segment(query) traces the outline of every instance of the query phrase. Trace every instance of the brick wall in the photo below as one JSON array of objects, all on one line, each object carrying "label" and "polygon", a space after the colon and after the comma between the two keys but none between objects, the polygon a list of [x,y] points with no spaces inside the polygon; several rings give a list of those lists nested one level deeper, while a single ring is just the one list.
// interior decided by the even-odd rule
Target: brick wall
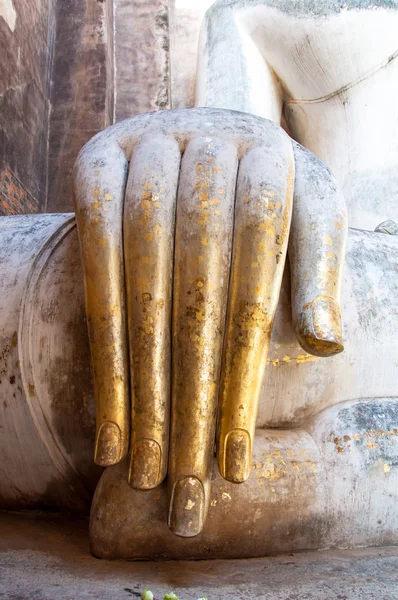
[{"label": "brick wall", "polygon": [[[5,3],[14,8],[13,19],[0,17],[0,187],[0,215],[7,214],[37,212],[37,202],[44,210],[47,185],[48,127],[50,70],[54,31],[54,0],[13,0],[13,3]],[[26,198],[26,206],[22,205]]]},{"label": "brick wall", "polygon": [[35,213],[39,212],[40,207],[39,204],[25,188],[12,171],[8,167],[0,173],[0,215],[3,216],[16,214]]},{"label": "brick wall", "polygon": [[78,153],[85,142],[114,121],[153,110],[170,108],[169,85],[169,49],[168,0],[13,0],[15,19],[7,21],[0,16],[0,215],[36,212],[64,212],[73,210],[72,187],[72,169]]}]

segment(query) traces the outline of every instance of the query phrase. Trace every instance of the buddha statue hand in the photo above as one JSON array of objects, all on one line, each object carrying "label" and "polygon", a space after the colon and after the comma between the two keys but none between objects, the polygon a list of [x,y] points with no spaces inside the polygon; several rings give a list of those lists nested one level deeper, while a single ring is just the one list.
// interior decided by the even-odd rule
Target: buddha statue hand
[{"label": "buddha statue hand", "polygon": [[74,197],[85,279],[86,308],[97,406],[96,463],[106,466],[120,462],[130,452],[128,476],[131,487],[144,490],[155,488],[168,475],[169,498],[168,525],[175,534],[187,537],[200,533],[208,507],[214,442],[216,437],[219,473],[230,482],[243,483],[249,476],[258,402],[287,251],[291,268],[293,324],[300,344],[308,353],[326,357],[343,351],[339,299],[347,228],[344,202],[335,181],[325,165],[272,122],[244,113],[207,108],[175,110],[143,115],[119,123],[96,135],[80,152],[74,171]]}]

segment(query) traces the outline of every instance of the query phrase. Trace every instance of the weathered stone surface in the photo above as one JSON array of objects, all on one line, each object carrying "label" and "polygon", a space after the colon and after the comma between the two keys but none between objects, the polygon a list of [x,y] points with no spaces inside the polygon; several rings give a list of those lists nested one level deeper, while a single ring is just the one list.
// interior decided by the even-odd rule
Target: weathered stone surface
[{"label": "weathered stone surface", "polygon": [[96,0],[73,0],[69,2],[56,1],[56,31],[52,71],[51,94],[51,115],[49,127],[47,212],[61,212],[73,209],[71,175],[75,159],[81,147],[94,135],[112,123],[113,115],[113,25],[112,2],[103,2]]},{"label": "weathered stone surface", "polygon": [[203,597],[213,600],[245,599],[250,600],[396,600],[398,584],[398,548],[386,548],[302,553],[257,559],[169,562],[165,563],[108,561],[95,559],[89,555],[87,536],[87,521],[36,512],[21,514],[0,513],[0,594],[10,600],[72,600],[83,598],[87,600],[130,600],[139,598],[145,589],[151,589],[156,600],[173,590],[181,600],[196,600]]},{"label": "weathered stone surface", "polygon": [[381,223],[376,227],[375,231],[381,233],[392,235],[398,235],[398,223],[392,220],[388,220]]},{"label": "weathered stone surface", "polygon": [[115,0],[115,64],[116,68],[115,79],[116,92],[115,101],[115,121],[147,112],[162,109],[170,108],[169,35],[168,8],[168,0]]},{"label": "weathered stone surface", "polygon": [[[47,148],[49,105],[48,98],[54,24],[54,0],[8,0],[1,5],[0,20],[0,176],[2,183],[0,206],[0,214],[11,214],[19,212],[37,212],[39,205],[43,208],[46,195]],[[22,192],[14,195],[13,191]],[[15,189],[9,186],[11,182]]]},{"label": "weathered stone surface", "polygon": [[[1,464],[0,508],[48,508],[63,507],[87,514],[93,490],[100,471],[92,462],[95,420],[88,342],[85,324],[82,275],[75,279],[69,277],[70,269],[81,267],[76,237],[67,254],[63,253],[63,241],[74,227],[73,215],[38,215],[33,218],[28,215],[0,218],[1,239],[0,268],[0,368],[1,412],[0,445],[7,449]],[[49,257],[57,263],[55,279],[51,277],[50,291],[37,303],[39,287],[47,280]],[[33,328],[38,332],[43,325],[46,332],[35,337],[34,362],[39,369],[33,373],[30,346],[31,316]],[[49,371],[40,367],[51,354],[54,363]],[[83,364],[78,356],[81,351],[89,361]],[[43,376],[49,393],[42,392]],[[65,320],[60,332],[59,327],[61,313]],[[80,297],[80,307],[74,301]],[[4,268],[7,261],[11,270]],[[10,498],[7,488],[13,490]]]},{"label": "weathered stone surface", "polygon": [[214,0],[170,0],[169,5],[170,33],[170,84],[171,108],[183,108],[195,106],[195,92],[199,35],[202,21],[207,9],[213,4]]},{"label": "weathered stone surface", "polygon": [[71,173],[77,154],[86,141],[116,120],[154,110],[170,107],[169,30],[167,1],[128,0],[73,0],[69,2],[53,0],[39,0],[35,3],[24,0],[7,0],[0,15],[0,179],[6,179],[6,172],[19,181],[24,192],[20,199],[2,187],[0,202],[0,215],[37,211],[58,212],[72,209]]},{"label": "weathered stone surface", "polygon": [[[134,490],[128,485],[126,462],[107,468],[96,488],[90,518],[91,553],[101,558],[146,559],[165,559],[242,558],[297,551],[338,547],[343,548],[363,546],[394,545],[398,543],[398,506],[396,501],[398,446],[398,426],[397,403],[395,399],[365,400],[341,403],[320,413],[300,430],[257,429],[254,446],[252,474],[244,484],[236,485],[222,479],[214,461],[210,507],[203,530],[195,538],[179,538],[172,534],[165,522],[167,511],[167,489],[165,484],[145,492]],[[193,506],[189,505],[186,513],[192,512]]]},{"label": "weathered stone surface", "polygon": [[27,190],[18,178],[11,172],[10,168],[6,168],[0,175],[0,216],[8,215],[30,213],[35,213],[39,211],[40,207],[37,201]]},{"label": "weathered stone surface", "polygon": [[209,10],[202,24],[196,78],[196,105],[235,109],[255,114],[280,122],[285,119],[292,137],[309,149],[329,167],[339,182],[347,203],[349,226],[373,231],[382,220],[398,218],[398,180],[396,166],[398,159],[398,124],[394,92],[398,79],[398,54],[397,49],[398,5],[396,1],[359,2],[355,0],[342,4],[334,1],[314,2],[310,0],[217,0]]},{"label": "weathered stone surface", "polygon": [[[328,493],[324,494],[334,511],[335,528],[331,535],[334,543],[344,543],[350,532],[354,532],[353,543],[380,543],[394,541],[395,529],[389,526],[390,517],[396,522],[395,507],[389,508],[396,490],[395,453],[386,445],[395,434],[395,405],[390,412],[371,396],[367,402],[368,412],[359,400],[369,393],[374,396],[395,395],[396,341],[388,323],[396,317],[396,247],[393,240],[382,240],[377,234],[351,233],[351,240],[360,235],[360,250],[351,246],[346,273],[356,273],[355,277],[347,276],[344,300],[349,309],[349,320],[345,330],[348,340],[346,354],[327,366],[318,361],[311,365],[312,358],[298,353],[290,323],[283,311],[288,309],[288,285],[283,290],[279,326],[275,334],[272,357],[268,363],[279,370],[279,375],[264,384],[263,397],[273,402],[263,403],[264,412],[259,415],[260,424],[291,427],[308,426],[308,418],[316,419],[312,434],[321,448],[330,472],[325,468]],[[11,320],[5,322],[4,352],[2,356],[7,394],[19,380],[18,396],[15,390],[11,396],[21,400],[15,413],[10,410],[5,420],[8,434],[17,421],[21,437],[24,431],[24,407],[29,406],[28,427],[39,429],[33,434],[32,453],[26,440],[19,444],[22,461],[38,460],[40,473],[44,473],[42,481],[34,481],[35,469],[26,477],[22,468],[19,474],[28,494],[14,485],[21,506],[36,505],[86,507],[89,501],[90,489],[85,490],[85,481],[97,479],[85,460],[91,451],[90,429],[92,414],[83,403],[90,397],[90,381],[77,402],[75,385],[67,382],[88,374],[87,360],[80,365],[76,360],[79,352],[87,355],[87,343],[81,315],[74,320],[74,304],[65,302],[74,294],[73,278],[65,283],[63,276],[70,275],[67,267],[77,268],[78,258],[63,248],[64,240],[54,228],[51,242],[31,248],[24,240],[27,261],[20,277],[28,277],[26,288],[22,292],[24,281],[6,280],[6,287],[11,298],[16,289],[16,299]],[[290,63],[273,53],[280,40],[272,38],[273,32],[282,32],[290,40],[299,28],[295,28],[297,3],[286,3],[275,21],[267,17],[276,15],[273,1],[266,3],[241,2],[246,6],[266,4],[266,10],[253,13],[257,24],[266,15],[266,31],[269,36],[261,45],[261,51],[282,83],[287,117],[294,135],[332,164],[346,189],[351,202],[358,210],[354,224],[374,228],[374,220],[396,215],[396,138],[390,116],[394,109],[394,99],[386,92],[395,80],[396,52],[391,54],[389,44],[392,38],[385,34],[383,38],[385,53],[379,54],[380,62],[367,71],[350,72],[343,60],[335,62],[344,78],[325,82],[321,79],[325,70],[330,75],[332,69],[326,66],[334,52],[327,52],[326,61],[310,34],[304,43],[299,34],[296,40],[303,69],[290,69]],[[72,132],[77,122],[77,135],[84,135],[85,122],[78,106],[73,104],[75,98],[70,96],[64,106],[65,92],[60,85],[60,98],[55,98],[55,127],[50,132],[50,145],[54,144],[52,172],[56,174],[50,182],[57,190],[50,195],[61,206],[65,197],[70,202],[68,186],[63,187],[62,170],[67,172],[75,157],[68,150],[73,146],[63,128],[65,114],[76,109],[79,114],[75,121],[65,121]],[[99,92],[84,86],[86,82],[77,68],[74,72],[78,83],[74,91],[75,97],[81,91],[100,100],[97,113],[109,115],[113,87],[106,82]],[[310,1],[304,12],[309,20],[318,19],[314,28],[316,38],[320,21],[330,24],[346,13],[327,2],[318,12]],[[21,203],[31,192],[22,177],[7,166],[2,181],[8,184],[7,176],[16,190],[9,184],[11,200]],[[245,87],[238,84],[232,67],[240,62],[224,51],[223,57],[228,56],[230,62],[213,70],[214,82],[226,75],[232,95]],[[165,61],[159,68],[156,52],[151,55],[148,48],[148,60],[154,68],[153,90],[161,90],[155,101],[156,108],[164,101]],[[320,422],[325,414],[331,415],[334,409],[328,408],[342,400],[353,400],[355,420],[348,414],[339,424],[341,435],[333,419]],[[97,64],[98,53],[104,55],[108,73],[112,72],[113,60],[109,45],[94,42],[94,57],[91,64]],[[18,12],[10,0],[1,15],[11,32],[17,31]],[[351,440],[359,442],[370,455],[357,473],[354,455],[358,444],[351,446]],[[74,83],[69,72],[65,82],[57,68],[65,66],[63,49],[54,64],[54,74],[69,85]],[[320,80],[312,74],[307,78],[306,69],[315,55],[317,68],[322,64]],[[364,537],[359,534],[362,515],[360,502],[365,502],[366,526]],[[76,336],[80,324],[77,355],[70,354],[77,348],[71,343],[59,343],[60,339],[67,340]],[[327,509],[318,520],[319,527],[331,527]],[[346,487],[343,491],[332,488],[343,472]],[[230,42],[229,32],[220,27],[219,42]],[[392,24],[396,13],[384,11],[383,23]],[[50,475],[56,479],[62,473],[62,487],[53,488]],[[59,335],[57,320],[64,312],[69,318],[67,326],[62,321]],[[44,117],[38,138],[42,139],[49,126]],[[373,32],[373,18],[382,13],[371,10],[367,18]],[[47,357],[55,362],[49,383]],[[360,494],[358,502],[351,506],[353,498],[352,490]],[[76,437],[83,440],[81,449],[71,442]],[[388,9],[396,7],[396,3],[382,2],[382,6]],[[65,48],[71,40],[62,39],[62,29],[59,40]],[[94,87],[105,78],[100,74],[97,80],[93,74]],[[29,486],[35,486],[34,498],[29,496]],[[135,81],[145,80],[145,74],[139,73]],[[77,410],[80,418],[77,424],[72,422]],[[363,59],[369,58],[366,51],[357,53]],[[6,250],[13,239],[9,230]],[[377,9],[374,4],[364,3],[363,7]],[[40,160],[46,162],[46,152],[40,154]],[[15,210],[6,198],[7,210]],[[334,40],[332,35],[324,35],[321,39]],[[367,48],[380,47],[367,41]],[[163,58],[168,52],[162,41]],[[235,3],[217,3],[228,8]],[[69,258],[68,267],[63,266],[65,257]],[[87,137],[98,131],[94,126]],[[294,535],[307,539],[294,529]],[[370,130],[365,143],[363,133]],[[110,12],[104,21],[111,23]],[[284,343],[286,332],[290,346]],[[32,195],[31,207],[37,206]],[[8,397],[3,408],[9,409]],[[358,8],[354,1],[348,8]],[[315,416],[323,408],[327,409],[321,415]],[[152,23],[156,11],[148,19]],[[360,40],[355,48],[363,48]],[[361,485],[367,486],[363,495]],[[387,489],[388,499],[382,497]],[[87,42],[84,31],[81,38]],[[350,76],[344,84],[347,71]],[[34,365],[35,355],[40,358]],[[278,338],[282,331],[282,344]],[[46,341],[47,327],[50,332]],[[73,7],[80,11],[81,5]],[[27,265],[32,260],[32,269]],[[74,30],[66,27],[65,32]]]}]

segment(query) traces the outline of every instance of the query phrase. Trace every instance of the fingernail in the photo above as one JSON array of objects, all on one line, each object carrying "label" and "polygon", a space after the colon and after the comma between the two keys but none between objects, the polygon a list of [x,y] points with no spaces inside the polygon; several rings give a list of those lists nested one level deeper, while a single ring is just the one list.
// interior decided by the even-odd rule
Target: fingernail
[{"label": "fingernail", "polygon": [[129,483],[133,488],[145,490],[154,488],[160,483],[159,478],[161,459],[161,449],[158,443],[153,440],[147,439],[136,441],[133,447],[131,455],[129,475]]},{"label": "fingernail", "polygon": [[116,463],[120,460],[122,450],[121,445],[121,431],[115,422],[107,421],[101,425],[97,434],[94,460],[96,464],[106,467]]},{"label": "fingernail", "polygon": [[250,474],[251,452],[250,436],[246,430],[237,429],[230,432],[227,437],[225,447],[225,473],[224,478],[233,483],[241,483],[247,480]]},{"label": "fingernail", "polygon": [[303,312],[300,327],[301,332],[299,340],[308,352],[317,356],[326,357],[342,352],[344,348],[342,340],[340,308],[338,304],[333,298],[320,296],[313,300],[309,306]]},{"label": "fingernail", "polygon": [[179,479],[175,484],[172,493],[169,514],[168,526],[173,533],[182,537],[192,537],[198,535],[201,531],[204,523],[205,499],[204,487],[198,478],[192,476]]}]

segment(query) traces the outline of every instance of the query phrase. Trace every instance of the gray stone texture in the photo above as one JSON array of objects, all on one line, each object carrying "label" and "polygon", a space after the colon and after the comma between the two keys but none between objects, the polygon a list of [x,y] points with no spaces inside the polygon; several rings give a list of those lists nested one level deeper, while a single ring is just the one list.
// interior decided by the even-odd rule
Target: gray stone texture
[{"label": "gray stone texture", "polygon": [[195,600],[204,596],[210,600],[398,600],[398,548],[345,551],[311,552],[256,559],[170,562],[165,563],[108,561],[92,558],[89,553],[86,521],[39,513],[21,514],[0,513],[0,597],[9,600],[119,600],[130,600],[139,598],[143,590],[148,588],[153,591],[156,600],[161,600],[166,592],[174,591],[181,600]]},{"label": "gray stone texture", "polygon": [[115,0],[115,87],[117,91],[115,98],[115,122],[123,119],[154,110],[170,108],[169,45],[168,0]]},{"label": "gray stone texture", "polygon": [[241,0],[222,0],[218,2],[218,6],[231,6],[241,4],[251,5],[264,4],[277,9],[288,14],[299,17],[314,16],[326,16],[338,13],[343,9],[354,10],[379,8],[377,7],[396,9],[398,6],[397,0],[345,0],[344,2],[340,0],[267,0],[265,3],[264,0],[246,0],[246,3]]}]

